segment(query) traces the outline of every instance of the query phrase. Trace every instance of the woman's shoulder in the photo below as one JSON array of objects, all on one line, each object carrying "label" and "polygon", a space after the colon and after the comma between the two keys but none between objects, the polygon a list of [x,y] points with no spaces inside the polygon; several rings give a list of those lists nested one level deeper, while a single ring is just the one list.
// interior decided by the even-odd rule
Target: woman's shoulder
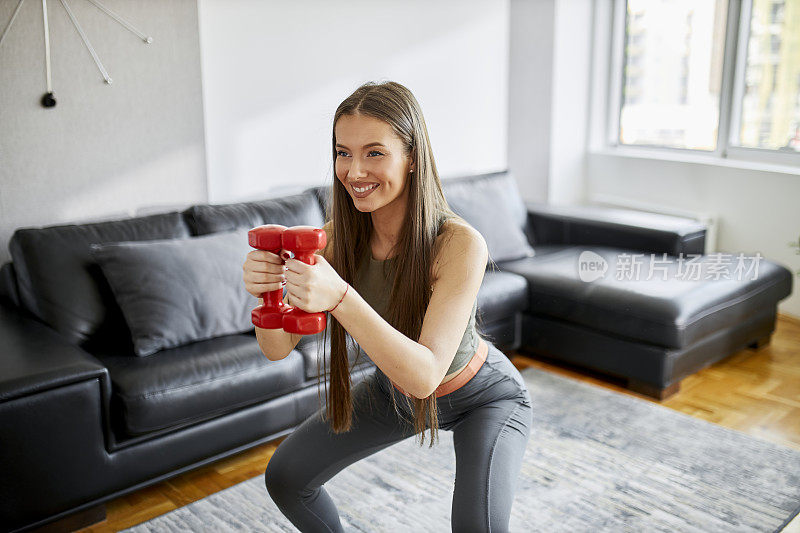
[{"label": "woman's shoulder", "polygon": [[439,251],[454,239],[462,241],[466,240],[484,241],[483,235],[462,218],[451,217],[442,222],[439,234],[436,240],[436,246]]},{"label": "woman's shoulder", "polygon": [[439,265],[446,261],[456,257],[463,257],[464,250],[475,250],[476,253],[486,246],[485,241],[481,233],[468,223],[462,218],[451,218],[444,221],[436,240],[434,256],[434,278],[436,278]]}]

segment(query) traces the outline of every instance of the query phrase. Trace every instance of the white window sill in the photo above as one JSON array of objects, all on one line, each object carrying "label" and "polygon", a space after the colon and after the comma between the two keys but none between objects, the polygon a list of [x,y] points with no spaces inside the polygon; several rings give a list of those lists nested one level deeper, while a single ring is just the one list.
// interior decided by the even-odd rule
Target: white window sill
[{"label": "white window sill", "polygon": [[691,153],[687,151],[674,151],[627,147],[606,147],[599,149],[591,149],[587,152],[593,155],[601,155],[642,159],[679,162],[757,171],[772,172],[796,175],[800,175],[800,166],[730,158],[724,158],[710,155]]}]

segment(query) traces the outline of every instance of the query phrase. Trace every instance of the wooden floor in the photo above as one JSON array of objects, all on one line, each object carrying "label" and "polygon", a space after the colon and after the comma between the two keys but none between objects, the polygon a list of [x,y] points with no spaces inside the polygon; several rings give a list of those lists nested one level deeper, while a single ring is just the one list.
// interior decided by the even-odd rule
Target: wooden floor
[{"label": "wooden floor", "polygon": [[[771,343],[757,351],[743,350],[712,366],[683,380],[679,393],[662,402],[625,390],[620,380],[541,358],[514,354],[510,360],[520,369],[531,366],[594,384],[654,402],[700,419],[800,450],[800,319],[780,314]],[[217,462],[108,502],[106,520],[79,531],[86,532],[113,532],[129,527],[183,506],[253,477],[263,475],[267,463],[281,439],[254,448]],[[783,531],[800,533],[800,515]]]}]

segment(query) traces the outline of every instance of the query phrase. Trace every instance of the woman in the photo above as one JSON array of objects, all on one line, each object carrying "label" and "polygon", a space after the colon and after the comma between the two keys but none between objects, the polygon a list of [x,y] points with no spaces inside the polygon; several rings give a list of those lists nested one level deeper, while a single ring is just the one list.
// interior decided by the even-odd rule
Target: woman
[{"label": "woman", "polygon": [[[501,351],[477,333],[475,322],[477,296],[488,260],[488,250],[482,235],[451,210],[444,199],[420,105],[410,91],[396,82],[364,84],[340,104],[333,119],[333,158],[335,177],[325,227],[328,243],[313,266],[291,258],[282,265],[281,255],[254,249],[244,264],[246,290],[255,295],[287,286],[285,302],[308,312],[329,311],[330,355],[330,390],[326,392],[327,403],[277,446],[265,472],[266,488],[280,510],[302,531],[343,531],[336,507],[322,484],[347,466],[408,437],[431,431],[431,447],[440,429],[453,431],[457,466],[451,520],[453,531],[507,531],[520,466],[531,429],[532,401],[520,374]],[[272,361],[287,356],[301,337],[278,330],[255,329],[262,350]],[[376,371],[352,389],[347,353],[350,338],[375,362]]]}]

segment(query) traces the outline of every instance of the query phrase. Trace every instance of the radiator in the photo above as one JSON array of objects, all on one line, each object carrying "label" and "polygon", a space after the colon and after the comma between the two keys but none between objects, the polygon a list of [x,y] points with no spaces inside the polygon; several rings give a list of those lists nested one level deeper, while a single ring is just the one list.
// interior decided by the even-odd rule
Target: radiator
[{"label": "radiator", "polygon": [[654,204],[624,197],[599,193],[590,194],[589,201],[593,205],[627,209],[686,218],[705,224],[707,228],[704,252],[706,254],[717,252],[717,238],[718,222],[716,214],[708,212],[698,212],[676,207],[659,204]]}]

